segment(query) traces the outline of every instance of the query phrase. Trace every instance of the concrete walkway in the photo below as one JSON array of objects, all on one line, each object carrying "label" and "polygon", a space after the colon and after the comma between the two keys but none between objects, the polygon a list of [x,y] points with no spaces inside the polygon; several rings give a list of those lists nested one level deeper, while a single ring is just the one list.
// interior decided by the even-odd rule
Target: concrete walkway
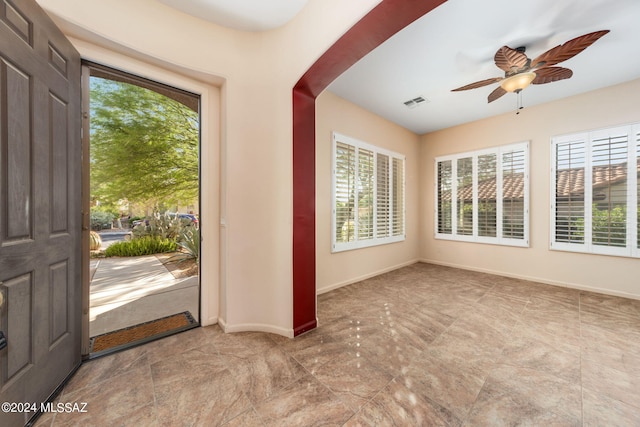
[{"label": "concrete walkway", "polygon": [[198,277],[176,279],[154,255],[138,257],[91,259],[90,308],[90,337],[96,336],[101,334],[189,310],[195,318],[199,319],[199,294]]}]

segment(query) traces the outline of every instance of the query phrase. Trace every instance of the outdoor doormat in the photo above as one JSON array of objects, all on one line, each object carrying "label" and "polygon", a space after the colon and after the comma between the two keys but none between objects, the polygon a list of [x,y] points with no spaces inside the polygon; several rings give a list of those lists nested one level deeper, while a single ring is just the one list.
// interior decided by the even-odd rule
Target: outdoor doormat
[{"label": "outdoor doormat", "polygon": [[189,311],[184,312],[129,327],[107,333],[90,338],[90,353],[97,353],[136,343],[143,340],[146,341],[166,335],[177,330],[182,330],[187,329],[193,325],[197,325],[197,323]]}]

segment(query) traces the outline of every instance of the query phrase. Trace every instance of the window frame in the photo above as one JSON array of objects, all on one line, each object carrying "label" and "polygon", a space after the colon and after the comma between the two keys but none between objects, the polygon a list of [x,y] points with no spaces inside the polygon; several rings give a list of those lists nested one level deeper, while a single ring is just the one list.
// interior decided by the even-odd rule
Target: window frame
[{"label": "window frame", "polygon": [[[332,146],[331,219],[331,252],[334,253],[375,246],[399,242],[406,240],[406,155],[373,145],[333,131],[332,136]],[[361,172],[358,168],[359,157],[359,149],[366,150],[373,153],[373,186],[372,190],[373,198],[373,220],[371,225],[373,233],[372,238],[360,239],[359,232],[359,222],[355,215],[347,220],[353,221],[354,231],[353,230],[354,239],[347,242],[337,242],[337,180],[338,161],[337,156],[338,143],[353,146],[355,166],[354,177],[355,187],[357,192]],[[394,219],[394,206],[396,183],[394,179],[394,159],[400,162],[402,166],[402,173],[400,187],[402,191],[401,209],[402,215],[399,234],[395,227],[397,223]],[[388,156],[386,176],[387,180],[386,190],[389,191],[384,200],[378,201],[378,155]],[[378,238],[380,227],[377,220],[379,212],[386,207],[387,220],[388,225],[386,228],[387,236]],[[358,197],[354,195],[354,212],[358,212]],[[386,204],[378,207],[378,202]]]},{"label": "window frame", "polygon": [[[638,207],[640,196],[639,188],[640,184],[637,170],[640,159],[640,123],[634,123],[626,125],[612,126],[593,130],[555,136],[551,137],[550,160],[551,167],[550,186],[550,223],[549,246],[551,250],[600,255],[640,258],[640,240],[638,236],[640,229],[638,214]],[[603,138],[613,138],[624,134],[627,138],[626,200],[626,218],[625,227],[626,236],[625,247],[593,244],[593,191],[594,141],[598,142]],[[557,145],[584,140],[584,180],[585,184],[584,193],[584,236],[582,242],[571,243],[556,240],[557,232],[556,222],[557,194]],[[635,172],[629,168],[630,164],[636,166]]]},{"label": "window frame", "polygon": [[[530,225],[529,211],[530,185],[530,159],[529,140],[506,145],[435,157],[434,162],[434,239],[520,247],[530,247],[529,231]],[[504,175],[503,166],[503,155],[512,152],[522,152],[524,157],[523,162],[523,206],[522,210],[523,226],[523,238],[504,237],[503,232],[504,221],[503,210],[504,203],[503,192]],[[478,178],[479,174],[478,165],[478,158],[486,155],[496,155],[496,197],[495,202],[496,236],[480,236],[478,226],[479,209]],[[453,196],[458,194],[458,160],[462,160],[472,158],[472,234],[458,234],[457,207],[458,199]],[[447,210],[441,210],[439,203],[439,164],[451,161],[450,168],[451,201]],[[450,232],[444,233],[440,231],[440,218],[449,219],[451,223],[449,228],[442,228]]]}]

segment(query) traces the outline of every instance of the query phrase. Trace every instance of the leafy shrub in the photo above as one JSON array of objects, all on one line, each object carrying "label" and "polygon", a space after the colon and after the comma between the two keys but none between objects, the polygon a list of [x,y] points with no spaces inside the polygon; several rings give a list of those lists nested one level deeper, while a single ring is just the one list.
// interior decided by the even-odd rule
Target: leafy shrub
[{"label": "leafy shrub", "polygon": [[100,230],[107,227],[111,225],[115,217],[112,213],[103,211],[98,211],[92,209],[90,213],[90,225],[92,230]]},{"label": "leafy shrub", "polygon": [[117,242],[109,246],[105,251],[105,256],[108,257],[116,256],[125,257],[148,255],[167,252],[172,252],[176,251],[178,246],[175,240],[151,236],[146,236],[126,241]]},{"label": "leafy shrub", "polygon": [[617,206],[610,210],[600,210],[594,205],[592,211],[592,243],[600,245],[626,247],[626,216],[627,218],[626,206]]},{"label": "leafy shrub", "polygon": [[177,240],[182,234],[185,229],[190,223],[187,219],[180,218],[176,215],[167,213],[161,214],[159,212],[155,212],[148,220],[143,222],[132,229],[133,237],[138,238],[148,236],[153,236],[165,239],[170,239]]},{"label": "leafy shrub", "polygon": [[[627,214],[625,206],[617,206],[610,210],[601,210],[594,204],[592,207],[592,243],[597,245],[626,247],[626,220]],[[579,217],[572,221],[574,225],[571,231],[571,235],[581,238],[578,241],[584,241],[584,236],[585,222],[584,217]]]}]

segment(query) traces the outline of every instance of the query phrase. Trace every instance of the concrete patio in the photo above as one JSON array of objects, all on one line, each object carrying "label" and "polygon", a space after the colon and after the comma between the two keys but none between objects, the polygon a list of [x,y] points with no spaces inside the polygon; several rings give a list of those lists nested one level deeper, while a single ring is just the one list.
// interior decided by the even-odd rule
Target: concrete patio
[{"label": "concrete patio", "polygon": [[104,258],[91,260],[90,309],[90,336],[92,337],[123,328],[135,325],[184,311],[189,311],[195,319],[199,320],[199,295],[198,276],[176,279],[155,255],[127,258]]}]

